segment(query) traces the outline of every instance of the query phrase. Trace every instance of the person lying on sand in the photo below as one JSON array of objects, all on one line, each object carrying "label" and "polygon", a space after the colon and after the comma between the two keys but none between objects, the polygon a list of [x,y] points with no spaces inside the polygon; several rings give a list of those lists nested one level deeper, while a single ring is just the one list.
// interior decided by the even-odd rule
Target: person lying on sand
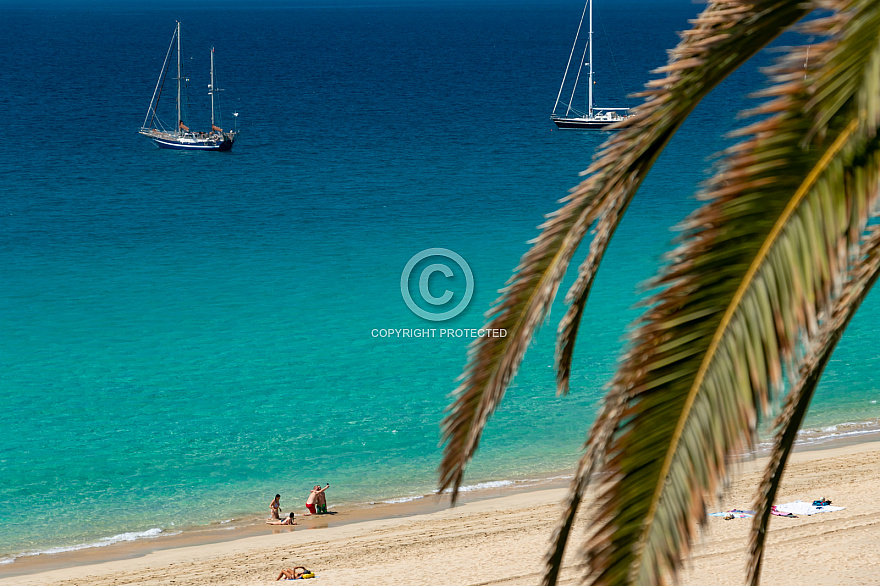
[{"label": "person lying on sand", "polygon": [[271,520],[267,520],[265,524],[276,525],[295,525],[297,524],[294,519],[294,512],[290,512],[288,517],[282,520],[275,521]]},{"label": "person lying on sand", "polygon": [[291,580],[304,579],[304,576],[308,574],[312,574],[311,571],[302,566],[298,566],[291,569],[289,568],[281,571],[276,580],[277,581],[283,578],[287,580]]}]

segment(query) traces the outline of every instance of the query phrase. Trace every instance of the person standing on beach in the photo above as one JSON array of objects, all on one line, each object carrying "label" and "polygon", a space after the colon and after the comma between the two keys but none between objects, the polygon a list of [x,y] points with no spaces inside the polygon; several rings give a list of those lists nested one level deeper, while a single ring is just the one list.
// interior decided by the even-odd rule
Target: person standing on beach
[{"label": "person standing on beach", "polygon": [[309,511],[306,515],[311,515],[316,513],[316,503],[319,495],[323,493],[330,486],[329,483],[322,489],[318,484],[313,488],[306,502],[306,507]]},{"label": "person standing on beach", "polygon": [[280,499],[281,495],[276,493],[274,500],[270,504],[270,519],[279,520]]}]

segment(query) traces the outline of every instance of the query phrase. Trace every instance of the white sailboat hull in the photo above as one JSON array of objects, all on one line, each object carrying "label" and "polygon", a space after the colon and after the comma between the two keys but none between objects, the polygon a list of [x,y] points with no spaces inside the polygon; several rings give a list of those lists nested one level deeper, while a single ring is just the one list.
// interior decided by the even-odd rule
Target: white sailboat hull
[{"label": "white sailboat hull", "polygon": [[552,120],[559,129],[575,129],[598,130],[609,129],[610,126],[622,121],[626,118],[620,115],[616,119],[580,117],[559,117],[553,116]]},{"label": "white sailboat hull", "polygon": [[202,133],[186,133],[177,135],[160,131],[155,129],[140,129],[140,133],[150,138],[157,147],[166,149],[183,150],[216,151],[227,151],[231,150],[235,140],[235,132],[230,132],[206,134]]}]

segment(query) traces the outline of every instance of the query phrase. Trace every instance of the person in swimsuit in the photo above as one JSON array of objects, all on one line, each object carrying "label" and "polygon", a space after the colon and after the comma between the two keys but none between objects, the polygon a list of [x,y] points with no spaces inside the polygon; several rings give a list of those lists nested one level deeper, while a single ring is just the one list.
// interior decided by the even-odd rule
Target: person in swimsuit
[{"label": "person in swimsuit", "polygon": [[321,491],[317,496],[315,504],[317,513],[322,514],[327,514],[327,504],[325,492]]},{"label": "person in swimsuit", "polygon": [[275,525],[295,525],[297,524],[294,519],[294,512],[290,512],[288,517],[282,520],[273,521],[271,520],[267,520],[266,524]]},{"label": "person in swimsuit", "polygon": [[302,566],[298,566],[291,569],[289,568],[281,571],[281,572],[276,579],[276,581],[280,580],[283,578],[287,580],[303,579],[303,576],[307,574],[312,574],[311,571]]},{"label": "person in swimsuit", "polygon": [[313,488],[306,502],[306,507],[309,511],[306,515],[311,515],[316,513],[316,503],[319,495],[325,491],[330,486],[329,483],[322,489],[318,484]]},{"label": "person in swimsuit", "polygon": [[276,494],[274,499],[270,504],[270,519],[280,520],[279,514],[280,504],[280,494]]}]

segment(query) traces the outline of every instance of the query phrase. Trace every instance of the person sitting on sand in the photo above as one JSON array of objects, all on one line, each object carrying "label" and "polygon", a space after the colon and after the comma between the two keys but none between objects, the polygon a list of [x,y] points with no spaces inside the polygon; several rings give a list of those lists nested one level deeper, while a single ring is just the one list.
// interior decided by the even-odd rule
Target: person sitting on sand
[{"label": "person sitting on sand", "polygon": [[280,520],[279,512],[280,506],[280,494],[276,494],[274,499],[270,504],[270,519]]},{"label": "person sitting on sand", "polygon": [[313,488],[306,502],[306,507],[309,511],[306,515],[311,515],[316,513],[316,503],[318,496],[326,490],[330,486],[329,483],[322,489],[318,484]]},{"label": "person sitting on sand", "polygon": [[267,520],[266,524],[275,525],[295,525],[297,524],[294,519],[294,512],[290,512],[288,517],[282,520],[275,521]]},{"label": "person sitting on sand", "polygon": [[277,581],[283,578],[287,580],[292,580],[303,579],[303,576],[307,574],[312,574],[311,571],[302,566],[298,566],[291,569],[289,568],[281,571],[276,580]]}]

